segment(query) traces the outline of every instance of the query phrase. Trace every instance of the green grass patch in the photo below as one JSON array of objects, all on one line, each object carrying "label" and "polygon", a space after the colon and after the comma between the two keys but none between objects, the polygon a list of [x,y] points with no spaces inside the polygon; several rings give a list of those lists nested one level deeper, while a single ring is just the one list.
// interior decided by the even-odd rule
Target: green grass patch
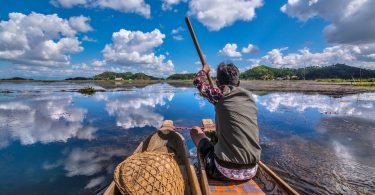
[{"label": "green grass patch", "polygon": [[81,93],[81,94],[88,95],[92,95],[97,91],[92,87],[84,87],[86,88],[82,88],[77,91]]},{"label": "green grass patch", "polygon": [[335,83],[350,83],[356,86],[374,86],[375,82],[375,78],[359,79],[338,79],[335,78],[331,79],[319,79],[315,80],[318,82]]},{"label": "green grass patch", "polygon": [[353,84],[355,85],[353,86],[375,86],[375,82],[357,82]]}]

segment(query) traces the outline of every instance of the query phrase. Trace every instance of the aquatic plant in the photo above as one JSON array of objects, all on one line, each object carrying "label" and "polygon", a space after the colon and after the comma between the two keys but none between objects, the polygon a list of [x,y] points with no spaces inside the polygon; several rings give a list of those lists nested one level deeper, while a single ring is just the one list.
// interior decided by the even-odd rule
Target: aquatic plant
[{"label": "aquatic plant", "polygon": [[77,91],[81,93],[81,94],[88,95],[92,95],[96,92],[95,88],[91,87],[84,87],[86,88],[82,88]]}]

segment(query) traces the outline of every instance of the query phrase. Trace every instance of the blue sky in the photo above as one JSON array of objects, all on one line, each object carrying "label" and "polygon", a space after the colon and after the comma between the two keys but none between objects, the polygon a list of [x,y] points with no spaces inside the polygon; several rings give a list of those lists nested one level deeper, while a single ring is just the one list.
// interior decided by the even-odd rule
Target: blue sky
[{"label": "blue sky", "polygon": [[324,66],[336,63],[344,63],[365,68],[375,69],[375,15],[371,9],[374,5],[374,1],[366,0],[234,0],[97,0],[75,0],[6,1],[0,0],[3,4],[0,8],[0,78],[19,76],[43,79],[59,79],[76,76],[91,76],[106,70],[121,72],[127,71],[138,72],[164,77],[173,73],[194,72],[201,67],[184,20],[185,14],[190,16],[207,61],[214,67],[222,61],[234,61],[242,71],[261,64],[277,67],[300,67],[313,65]]}]

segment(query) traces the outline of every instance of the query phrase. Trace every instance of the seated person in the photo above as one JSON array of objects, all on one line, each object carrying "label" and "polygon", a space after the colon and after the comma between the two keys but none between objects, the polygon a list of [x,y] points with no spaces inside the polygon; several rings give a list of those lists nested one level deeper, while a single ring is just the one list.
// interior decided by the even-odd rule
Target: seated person
[{"label": "seated person", "polygon": [[240,73],[237,67],[231,63],[227,64],[221,63],[217,68],[217,87],[210,85],[207,79],[210,71],[209,65],[205,64],[202,69],[197,74],[194,80],[194,84],[205,98],[214,105],[216,116],[215,120],[216,126],[216,132],[218,141],[215,145],[209,141],[200,127],[193,127],[190,133],[193,140],[197,148],[197,152],[202,155],[206,171],[209,177],[222,180],[248,180],[255,176],[257,171],[257,163],[260,159],[261,149],[259,142],[259,132],[257,122],[257,107],[251,93],[243,88],[239,87],[240,82],[239,77]]}]

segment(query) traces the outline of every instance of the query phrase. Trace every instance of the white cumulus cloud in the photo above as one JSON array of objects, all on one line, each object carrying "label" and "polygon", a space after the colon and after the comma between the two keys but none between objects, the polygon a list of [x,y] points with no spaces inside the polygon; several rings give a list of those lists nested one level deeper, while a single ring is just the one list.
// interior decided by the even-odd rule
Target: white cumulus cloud
[{"label": "white cumulus cloud", "polygon": [[172,29],[171,34],[173,39],[177,41],[181,41],[185,39],[184,38],[180,33],[186,30],[182,27],[180,25],[178,28]]},{"label": "white cumulus cloud", "polygon": [[9,13],[9,20],[0,21],[0,59],[6,60],[16,64],[43,66],[53,66],[66,65],[70,64],[70,54],[77,53],[82,51],[81,43],[76,36],[78,32],[86,32],[92,30],[91,26],[88,24],[89,18],[83,16],[73,17],[66,19],[60,18],[57,14],[47,15],[32,12],[31,14],[27,15],[20,13]]},{"label": "white cumulus cloud", "polygon": [[71,27],[77,31],[82,32],[87,32],[93,30],[91,26],[89,24],[90,18],[86,17],[81,15],[82,16],[73,17],[69,18],[69,23]]},{"label": "white cumulus cloud", "polygon": [[161,0],[163,1],[162,6],[162,10],[166,11],[167,10],[171,10],[173,6],[178,4],[183,1],[187,1],[185,0]]},{"label": "white cumulus cloud", "polygon": [[328,47],[319,52],[312,52],[307,48],[302,49],[297,52],[285,53],[289,48],[283,48],[273,49],[264,56],[257,62],[271,65],[275,67],[290,67],[294,68],[308,66],[326,66],[338,63],[342,63],[355,66],[360,66],[364,68],[375,68],[375,63],[369,61],[365,61],[363,54],[367,47],[344,45],[337,45],[335,46]]},{"label": "white cumulus cloud", "polygon": [[321,17],[332,23],[325,27],[324,32],[327,39],[330,43],[353,44],[373,43],[375,40],[375,13],[374,9],[375,5],[375,1],[371,0],[331,0],[327,1],[321,0],[289,0],[286,4],[281,7],[282,11],[292,17],[297,18],[302,21],[306,21],[311,18],[316,17]]},{"label": "white cumulus cloud", "polygon": [[263,0],[230,0],[232,1],[224,0],[191,0],[189,3],[189,14],[194,16],[210,30],[215,31],[219,30],[224,27],[232,25],[235,22],[239,20],[246,21],[252,20],[255,16],[255,9],[261,7],[263,4]]},{"label": "white cumulus cloud", "polygon": [[151,11],[150,9],[150,5],[144,2],[146,1],[142,0],[51,0],[51,3],[56,6],[62,6],[60,7],[70,8],[76,6],[81,6],[91,8],[95,7],[102,8],[106,8],[115,10],[127,13],[134,13],[139,14],[149,19]]},{"label": "white cumulus cloud", "polygon": [[258,47],[252,44],[248,44],[248,45],[247,47],[243,47],[242,49],[242,53],[255,53],[259,51]]},{"label": "white cumulus cloud", "polygon": [[177,41],[181,41],[184,40],[183,36],[181,35],[175,35],[174,34],[173,39]]},{"label": "white cumulus cloud", "polygon": [[151,32],[134,31],[130,31],[125,29],[122,29],[118,32],[113,33],[112,38],[112,43],[106,45],[102,52],[104,59],[108,62],[116,64],[121,65],[126,68],[130,71],[139,71],[156,76],[164,76],[168,75],[174,71],[174,63],[170,60],[166,60],[166,55],[157,55],[154,53],[154,49],[162,44],[165,37],[166,36],[157,29],[156,29]]},{"label": "white cumulus cloud", "polygon": [[223,56],[232,57],[241,57],[241,53],[237,51],[238,46],[236,45],[238,44],[232,43],[234,44],[228,43],[227,43],[223,49],[219,50],[219,54]]},{"label": "white cumulus cloud", "polygon": [[[340,63],[344,62],[350,64],[375,69],[375,59],[372,57],[375,56],[375,14],[374,9],[375,5],[375,1],[369,0],[331,0],[327,1],[319,0],[289,0],[286,4],[281,7],[281,11],[292,17],[294,17],[302,21],[306,21],[314,17],[321,17],[330,23],[324,28],[323,32],[328,42],[334,46],[325,48],[322,52],[313,54],[308,51],[302,58],[322,59],[324,60],[315,64],[324,64],[328,61],[332,61],[332,63]],[[302,57],[301,54],[291,54],[286,58],[297,60]]]},{"label": "white cumulus cloud", "polygon": [[180,26],[174,29],[172,29],[171,33],[172,35],[177,34],[183,31],[184,31],[186,30],[182,27]]}]

